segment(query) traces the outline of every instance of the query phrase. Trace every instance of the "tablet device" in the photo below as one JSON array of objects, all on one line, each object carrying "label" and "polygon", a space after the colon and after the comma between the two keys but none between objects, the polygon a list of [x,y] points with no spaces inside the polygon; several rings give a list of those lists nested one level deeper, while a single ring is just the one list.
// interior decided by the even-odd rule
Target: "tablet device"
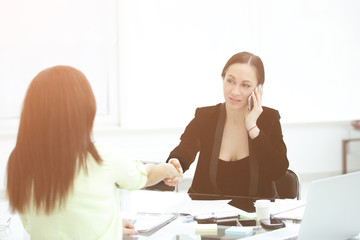
[{"label": "tablet device", "polygon": [[135,230],[139,232],[140,233],[145,233],[159,228],[169,223],[175,219],[176,218],[174,214],[167,214],[147,213],[137,213],[132,220],[133,220],[135,228]]}]

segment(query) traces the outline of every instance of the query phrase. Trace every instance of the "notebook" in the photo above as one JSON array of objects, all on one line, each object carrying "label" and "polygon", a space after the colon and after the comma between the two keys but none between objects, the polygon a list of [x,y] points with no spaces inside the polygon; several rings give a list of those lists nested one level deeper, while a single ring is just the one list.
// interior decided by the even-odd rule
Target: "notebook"
[{"label": "notebook", "polygon": [[291,240],[295,239],[300,240],[320,240],[318,239],[335,240],[347,239],[356,236],[360,233],[360,190],[359,186],[360,180],[360,172],[356,172],[323,179],[314,181],[311,183],[303,218],[301,224],[295,224],[288,227],[261,234],[248,239],[274,239]]}]

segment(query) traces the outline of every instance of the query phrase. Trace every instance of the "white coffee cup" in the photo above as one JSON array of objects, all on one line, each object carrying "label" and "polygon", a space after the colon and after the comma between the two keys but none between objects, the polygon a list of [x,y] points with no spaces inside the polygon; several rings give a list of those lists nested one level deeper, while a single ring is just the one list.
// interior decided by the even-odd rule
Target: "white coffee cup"
[{"label": "white coffee cup", "polygon": [[256,211],[257,220],[258,222],[262,219],[270,219],[270,200],[264,199],[258,199],[260,200],[256,200],[254,204]]}]

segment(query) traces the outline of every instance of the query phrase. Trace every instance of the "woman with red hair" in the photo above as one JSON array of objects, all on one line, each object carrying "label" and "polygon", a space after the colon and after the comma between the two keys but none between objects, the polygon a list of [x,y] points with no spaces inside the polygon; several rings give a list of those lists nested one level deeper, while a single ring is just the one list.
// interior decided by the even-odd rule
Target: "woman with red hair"
[{"label": "woman with red hair", "polygon": [[[41,71],[32,81],[27,91],[23,106],[16,145],[9,158],[7,169],[7,192],[11,209],[19,213],[25,228],[33,239],[122,239],[122,222],[120,216],[120,209],[116,185],[122,188],[132,190],[152,185],[166,178],[181,178],[182,174],[173,165],[166,163],[156,165],[150,164],[145,165],[114,154],[107,150],[95,145],[91,139],[92,131],[96,110],[96,104],[94,95],[90,85],[83,73],[73,67],[65,66],[56,66]],[[132,225],[127,223],[124,227],[124,234],[131,234],[136,233]]]}]

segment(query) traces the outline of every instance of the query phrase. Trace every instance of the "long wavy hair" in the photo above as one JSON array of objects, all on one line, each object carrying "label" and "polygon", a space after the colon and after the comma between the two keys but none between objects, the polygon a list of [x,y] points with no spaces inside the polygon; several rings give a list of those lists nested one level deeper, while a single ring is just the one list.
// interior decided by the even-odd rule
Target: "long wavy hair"
[{"label": "long wavy hair", "polygon": [[23,213],[29,207],[34,207],[37,211],[42,210],[49,214],[57,207],[63,206],[66,201],[68,195],[72,190],[75,177],[80,169],[87,171],[87,154],[91,154],[100,166],[102,161],[91,139],[93,123],[96,111],[96,104],[94,95],[88,80],[82,72],[70,66],[55,66],[41,71],[32,81],[29,86],[23,103],[16,145],[9,158],[7,168],[7,192],[11,210]]}]

